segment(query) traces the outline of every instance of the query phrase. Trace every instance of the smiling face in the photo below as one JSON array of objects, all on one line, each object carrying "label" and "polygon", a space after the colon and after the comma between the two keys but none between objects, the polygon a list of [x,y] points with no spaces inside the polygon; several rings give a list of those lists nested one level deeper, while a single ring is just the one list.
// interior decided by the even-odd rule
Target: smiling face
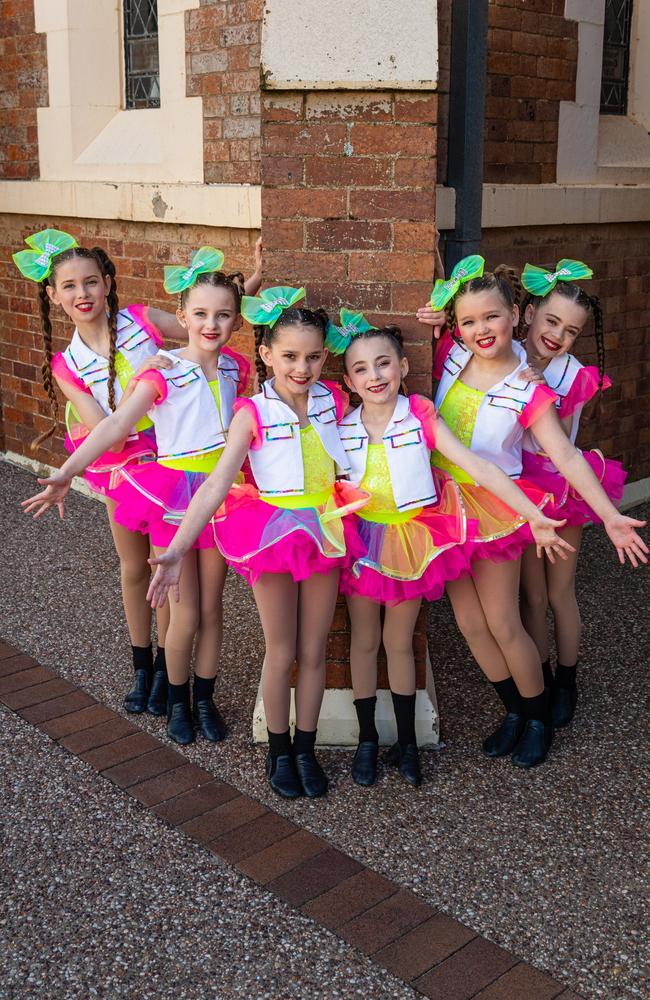
[{"label": "smiling face", "polygon": [[394,402],[399,392],[402,381],[408,373],[408,360],[404,357],[400,358],[395,345],[388,336],[374,336],[369,338],[363,337],[354,338],[345,355],[345,381],[347,386],[358,394],[364,404],[390,403]]},{"label": "smiling face", "polygon": [[190,290],[186,297],[182,308],[177,311],[178,321],[188,330],[188,340],[191,347],[203,351],[218,351],[226,344],[235,330],[240,328],[242,321],[233,293],[228,287],[205,284],[198,284]]},{"label": "smiling face", "polygon": [[106,313],[106,301],[112,280],[107,276],[103,276],[98,263],[94,258],[74,256],[56,266],[50,284],[46,286],[48,296],[53,303],[61,306],[67,315],[77,326],[93,322]]},{"label": "smiling face", "polygon": [[524,316],[528,328],[527,345],[534,355],[546,361],[565,354],[572,349],[574,343],[586,324],[589,314],[585,307],[556,292],[552,292],[549,296],[536,303],[527,306]]},{"label": "smiling face", "polygon": [[513,331],[519,320],[519,311],[517,305],[511,306],[506,303],[496,288],[472,292],[467,292],[456,299],[455,312],[457,326],[464,344],[475,356],[492,360],[511,350]]},{"label": "smiling face", "polygon": [[283,389],[294,396],[308,393],[309,389],[320,377],[328,352],[324,346],[323,334],[318,328],[306,323],[296,323],[282,326],[274,334],[269,347],[262,343],[259,348],[259,354],[266,366],[272,368],[275,378],[275,391]]}]

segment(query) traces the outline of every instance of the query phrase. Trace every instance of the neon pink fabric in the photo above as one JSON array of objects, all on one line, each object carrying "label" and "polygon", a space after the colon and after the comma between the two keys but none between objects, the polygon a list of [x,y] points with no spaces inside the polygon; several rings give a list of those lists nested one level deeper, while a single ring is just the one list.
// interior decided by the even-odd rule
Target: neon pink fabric
[{"label": "neon pink fabric", "polygon": [[532,398],[525,406],[519,417],[519,422],[524,428],[528,428],[536,422],[549,407],[554,406],[558,397],[547,385],[537,385]]},{"label": "neon pink fabric", "polygon": [[421,422],[425,440],[427,447],[432,450],[436,448],[436,426],[437,418],[433,402],[427,398],[417,394],[412,394],[409,398],[409,403],[410,409],[414,416]]},{"label": "neon pink fabric", "polygon": [[168,393],[168,388],[166,380],[161,371],[156,369],[150,369],[132,377],[134,381],[142,381],[151,384],[156,388],[158,395],[154,401],[154,405],[159,405],[167,399]]},{"label": "neon pink fabric", "polygon": [[92,396],[91,390],[85,384],[81,379],[72,372],[66,363],[62,352],[58,352],[53,356],[51,366],[53,374],[61,381]]},{"label": "neon pink fabric", "polygon": [[[571,416],[578,406],[591,400],[599,391],[598,383],[599,379],[598,369],[594,366],[585,366],[578,373],[567,395],[561,400],[558,412],[561,418]],[[603,380],[602,391],[609,389],[613,383],[606,374]]]},{"label": "neon pink fabric", "polygon": [[123,311],[127,312],[140,327],[145,330],[158,347],[163,347],[163,338],[161,332],[153,323],[149,317],[149,308],[141,304],[133,304],[126,307]]}]

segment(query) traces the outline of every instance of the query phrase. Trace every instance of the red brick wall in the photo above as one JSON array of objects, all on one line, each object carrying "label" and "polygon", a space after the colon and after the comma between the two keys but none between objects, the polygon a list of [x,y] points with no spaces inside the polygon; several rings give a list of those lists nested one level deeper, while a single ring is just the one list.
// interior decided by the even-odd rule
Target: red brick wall
[{"label": "red brick wall", "polygon": [[261,20],[263,0],[245,0],[241,2],[226,2],[222,0],[201,0],[200,8],[186,12],[187,96],[201,96],[203,100],[204,146],[204,178],[207,183],[260,183],[260,105],[259,82]]},{"label": "red brick wall", "polygon": [[[121,305],[140,302],[169,309],[176,309],[176,301],[165,294],[162,285],[164,263],[186,262],[191,249],[208,242],[224,250],[227,268],[250,274],[253,268],[253,246],[258,232],[246,230],[78,219],[4,215],[0,219],[0,391],[5,449],[34,457],[49,464],[60,465],[65,453],[63,449],[63,427],[35,454],[30,451],[30,444],[35,436],[50,426],[50,406],[41,384],[42,343],[36,285],[20,277],[10,255],[23,245],[23,237],[51,225],[71,233],[85,246],[101,245],[109,254],[117,267],[118,292]],[[63,350],[71,337],[70,324],[62,312],[53,309],[54,350]],[[233,347],[250,354],[253,338],[246,331],[233,338]],[[63,401],[59,412],[63,416]]]},{"label": "red brick wall", "polygon": [[409,378],[410,391],[430,392],[431,347],[425,330],[414,320],[413,311],[427,299],[432,284],[436,161],[436,94],[427,93],[322,93],[264,93],[262,103],[262,231],[267,257],[265,271],[266,281],[307,284],[310,302],[336,311],[341,305],[358,306],[376,323],[396,321],[404,330],[412,374]]},{"label": "red brick wall", "polygon": [[[647,258],[650,235],[650,223],[589,226],[569,226],[528,229],[496,229],[484,231],[481,250],[491,268],[501,262],[522,266],[527,261],[549,267],[553,267],[558,259],[567,256],[586,261],[593,269],[596,276],[589,289],[600,297],[605,319],[606,370],[614,384],[603,396],[601,409],[592,420],[583,421],[578,443],[584,446],[599,446],[608,457],[622,461],[632,481],[650,476],[650,277],[648,273]],[[596,364],[596,356],[593,336],[585,335],[577,342],[575,352],[580,361]]]},{"label": "red brick wall", "polygon": [[0,0],[0,73],[2,77],[0,92],[0,179],[30,179],[39,177],[36,107],[47,105],[48,91],[45,36],[34,32],[34,0]]}]

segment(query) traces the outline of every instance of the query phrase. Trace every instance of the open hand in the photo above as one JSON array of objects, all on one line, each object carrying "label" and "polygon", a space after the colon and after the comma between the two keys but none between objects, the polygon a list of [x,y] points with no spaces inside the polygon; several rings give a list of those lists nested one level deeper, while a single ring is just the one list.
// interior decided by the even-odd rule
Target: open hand
[{"label": "open hand", "polygon": [[528,384],[532,383],[539,384],[547,384],[543,373],[539,370],[530,362],[529,366],[519,373],[519,378]]},{"label": "open hand", "polygon": [[551,563],[555,563],[555,556],[566,561],[569,552],[575,552],[575,548],[567,541],[557,534],[557,530],[567,524],[565,519],[558,521],[541,514],[534,521],[530,521],[530,527],[536,546],[537,555],[540,559],[543,551]]},{"label": "open hand", "polygon": [[434,338],[438,340],[446,323],[446,315],[444,310],[438,311],[433,309],[430,304],[427,304],[416,311],[416,317],[419,322],[433,327]]},{"label": "open hand", "polygon": [[71,478],[67,476],[58,470],[49,477],[36,479],[38,483],[47,487],[43,491],[20,503],[24,512],[33,514],[34,519],[38,518],[52,506],[58,506],[60,519],[64,518],[64,501],[71,484]]},{"label": "open hand", "polygon": [[170,587],[175,601],[178,603],[180,598],[180,591],[179,582],[181,574],[183,557],[175,552],[171,548],[159,556],[148,559],[149,564],[158,568],[151,582],[146,597],[151,602],[152,608],[162,607],[165,603]]},{"label": "open hand", "polygon": [[610,539],[617,549],[620,563],[624,565],[626,555],[634,568],[638,567],[639,562],[644,564],[648,562],[647,555],[649,551],[648,546],[634,528],[644,527],[647,522],[631,518],[618,513],[603,524]]},{"label": "open hand", "polygon": [[162,371],[171,369],[175,363],[172,359],[164,355],[156,354],[145,359],[126,385],[122,397],[120,401],[120,405],[132,395],[138,384],[138,377],[147,371],[154,370]]}]

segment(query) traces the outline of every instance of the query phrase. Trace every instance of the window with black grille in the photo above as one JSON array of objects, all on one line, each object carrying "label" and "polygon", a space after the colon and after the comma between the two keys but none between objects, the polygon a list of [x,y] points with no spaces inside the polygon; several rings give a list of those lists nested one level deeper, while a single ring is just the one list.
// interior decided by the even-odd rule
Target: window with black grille
[{"label": "window with black grille", "polygon": [[125,109],[160,108],[159,55],[158,46],[158,23],[157,0],[123,0],[124,20],[125,80]]},{"label": "window with black grille", "polygon": [[632,19],[632,0],[606,0],[601,93],[601,114],[616,115],[627,115],[631,25]]}]

